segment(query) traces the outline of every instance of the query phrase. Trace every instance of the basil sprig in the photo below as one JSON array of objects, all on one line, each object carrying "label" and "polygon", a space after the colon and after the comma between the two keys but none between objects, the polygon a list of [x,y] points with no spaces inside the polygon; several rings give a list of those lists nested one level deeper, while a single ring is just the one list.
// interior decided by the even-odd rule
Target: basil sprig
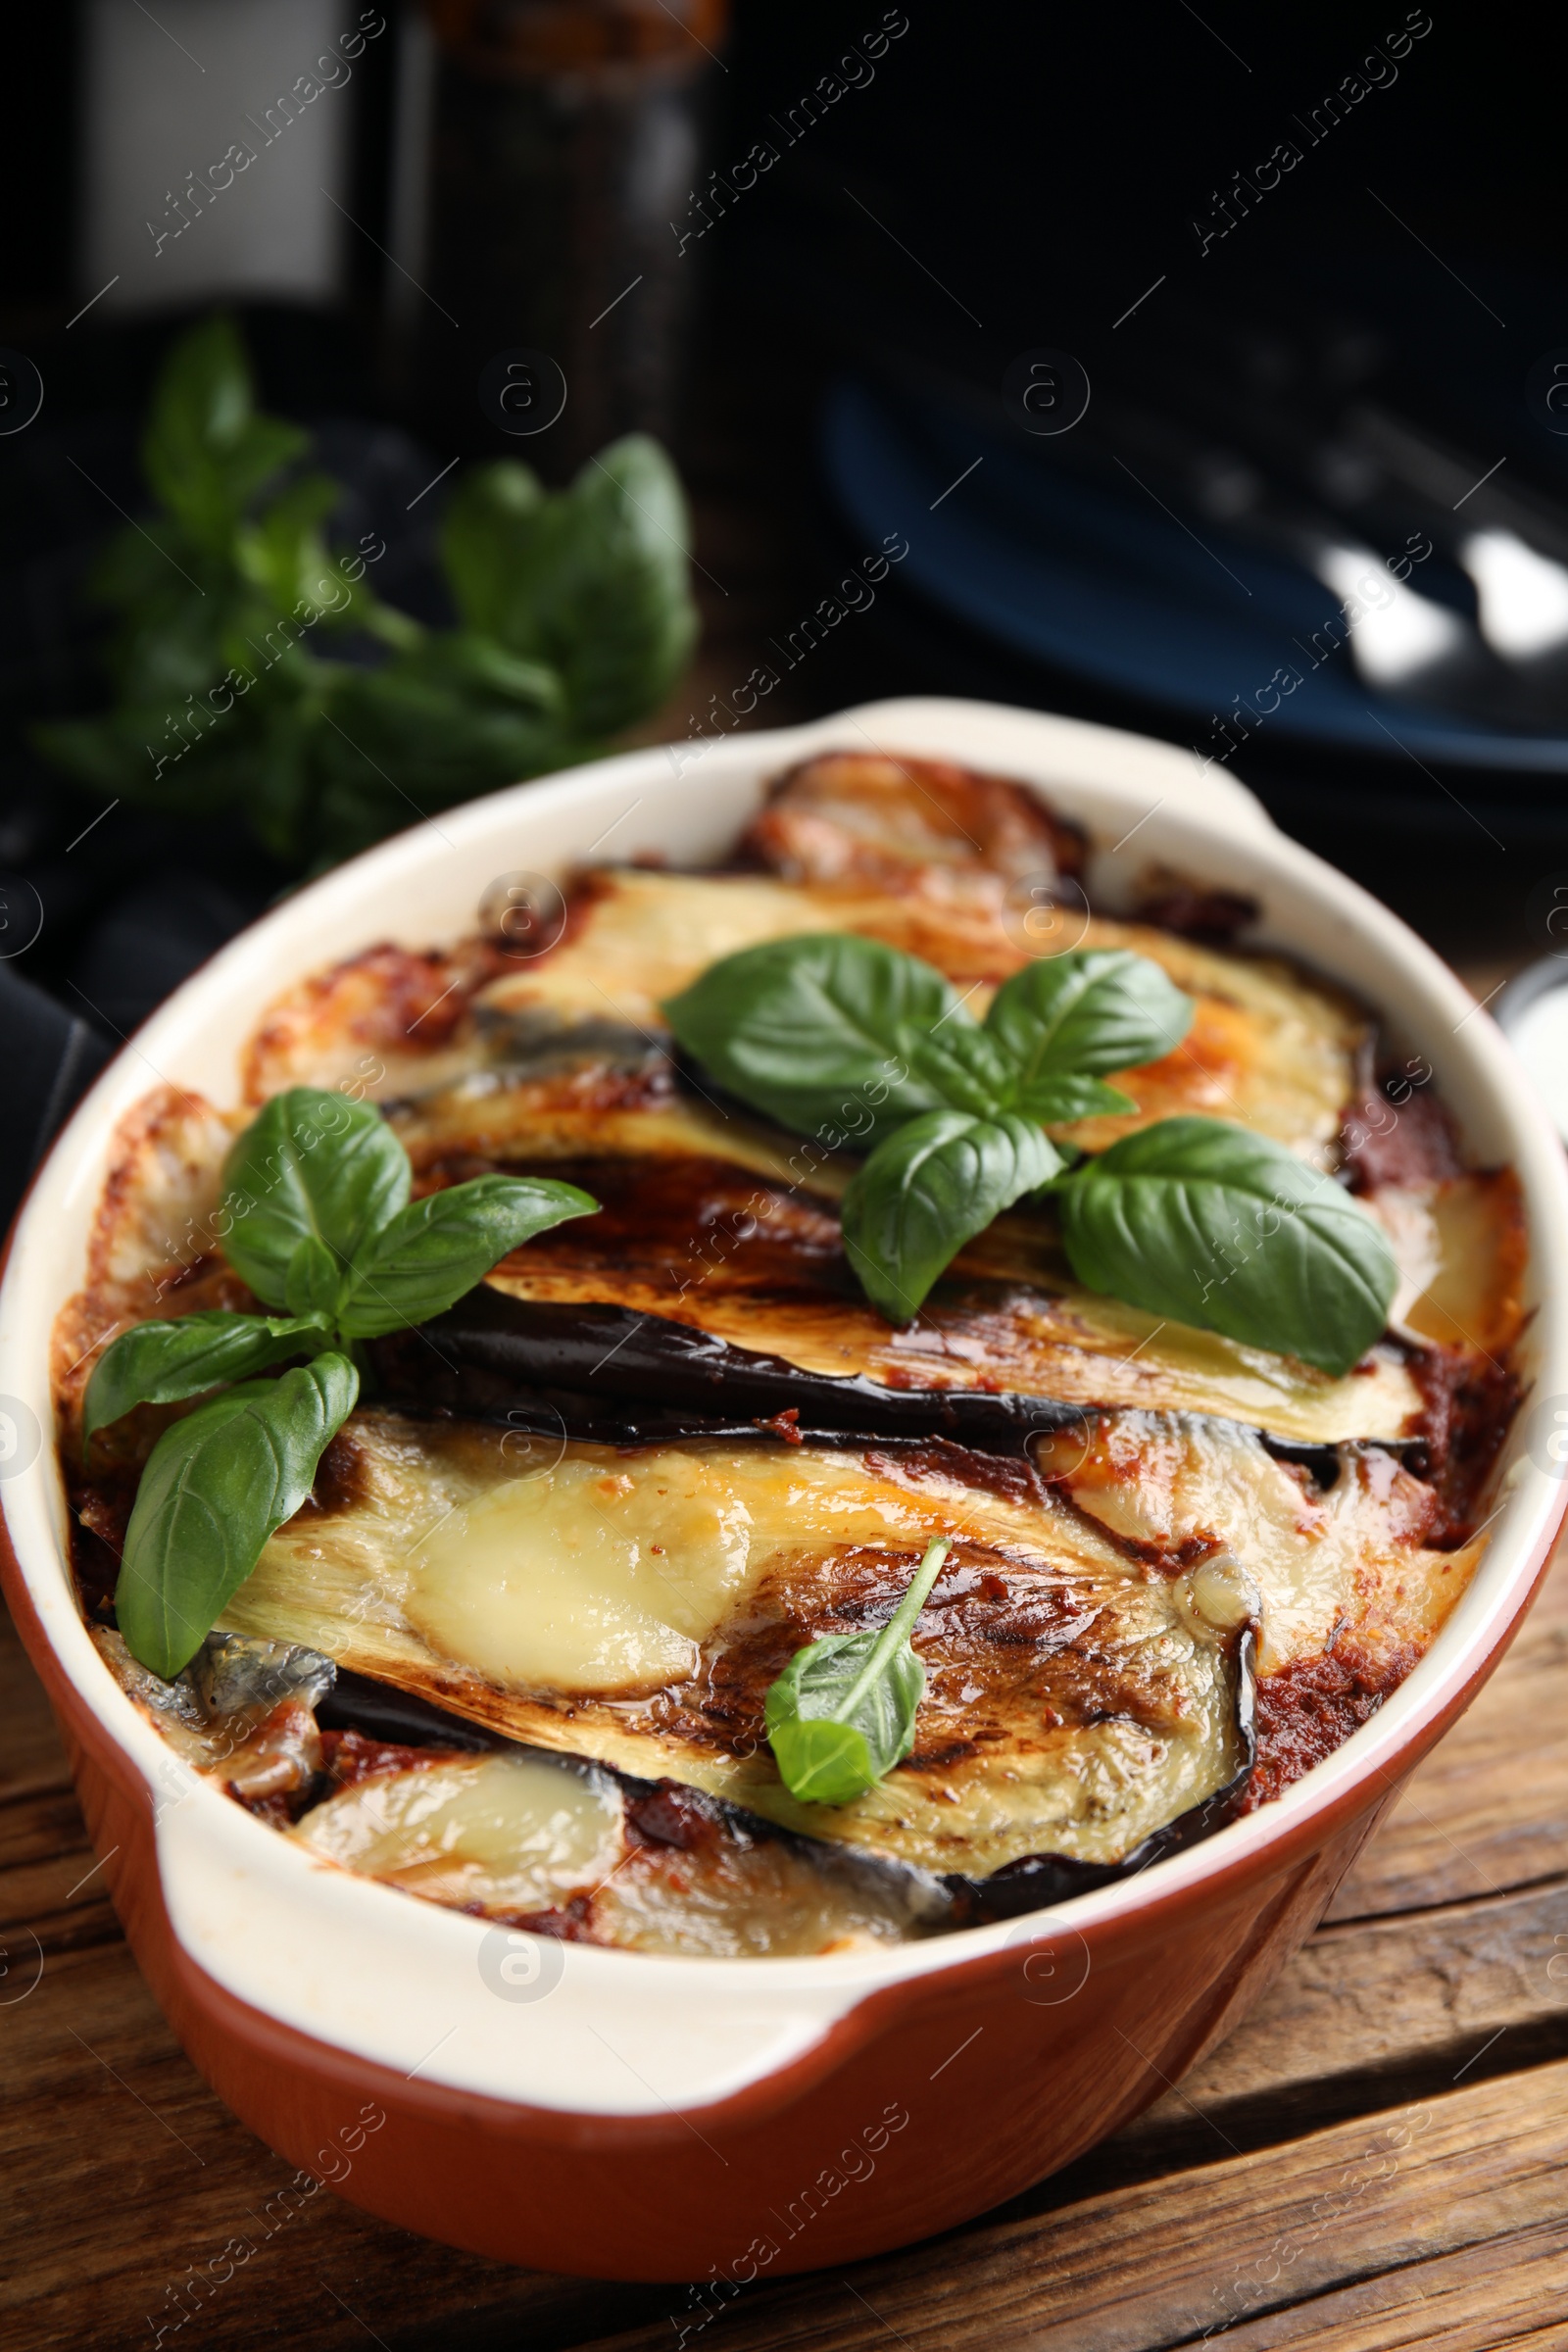
[{"label": "basil sprig", "polygon": [[1081,950],[1032,963],[1005,981],[979,1024],[944,977],[918,959],[856,934],[808,934],[742,951],[715,963],[662,1008],[678,1043],[733,1095],[835,1150],[847,1145],[866,1153],[841,1203],[845,1251],[871,1302],[893,1323],[907,1323],[956,1254],[1006,1208],[1047,1189],[1059,1207],[1064,1248],[1079,1281],[1156,1314],[1295,1356],[1333,1374],[1346,1373],[1384,1329],[1398,1276],[1381,1228],[1332,1180],[1267,1138],[1228,1122],[1186,1116],[1157,1122],[1072,1166],[1042,1129],[1137,1105],[1104,1079],[1174,1052],[1190,1028],[1194,1005],[1153,960],[1123,950]]},{"label": "basil sprig", "polygon": [[[112,1344],[94,1368],[83,1401],[83,1441],[141,1402],[174,1402],[239,1381],[166,1431],[149,1456],[131,1514],[115,1599],[120,1630],[140,1662],[167,1679],[187,1663],[277,1527],[294,1514],[309,1494],[321,1453],[356,1402],[360,1382],[354,1343],[425,1320],[450,1306],[512,1250],[555,1224],[598,1209],[592,1197],[567,1183],[488,1175],[410,1203],[411,1170],[405,1150],[374,1108],[318,1089],[296,1088],[274,1098],[230,1150],[214,1230],[230,1264],[273,1316],[213,1311],[134,1326]],[[271,1381],[246,1377],[300,1355],[310,1360]]]},{"label": "basil sprig", "polygon": [[[931,1110],[954,1107],[984,1116],[1011,1110],[1045,1124],[1136,1105],[1099,1081],[1107,1071],[1132,1067],[1174,1051],[1192,1023],[1193,1004],[1152,960],[1121,950],[1084,950],[1029,965],[1003,984],[981,1025],[946,978],[923,960],[858,934],[808,933],[740,951],[712,964],[662,1009],[679,1044],[737,1097],[806,1134],[868,1110],[882,1129]],[[858,1142],[868,1131],[852,1123]]]},{"label": "basil sprig", "polygon": [[911,1584],[888,1624],[877,1632],[820,1638],[801,1649],[768,1690],[764,1712],[768,1737],[781,1776],[793,1795],[804,1801],[842,1805],[864,1793],[912,1750],[917,1707],[924,1689],[925,1671],[908,1638],[951,1547],[945,1539],[929,1545]]},{"label": "basil sprig", "polygon": [[437,549],[456,626],[432,628],[376,594],[370,569],[388,549],[368,532],[355,552],[330,553],[327,527],[346,496],[342,482],[307,466],[311,435],[260,410],[247,349],[233,320],[215,316],[174,342],[155,383],[140,457],[153,505],[107,544],[89,586],[112,619],[105,650],[114,700],[101,714],[41,722],[33,738],[46,757],[106,802],[134,802],[176,818],[243,822],[288,867],[320,869],[426,813],[584,758],[662,703],[687,662],[698,628],[690,588],[685,501],[673,466],[656,442],[634,433],[598,452],[565,488],[545,491],[531,469],[509,457],[463,469],[444,512]]}]

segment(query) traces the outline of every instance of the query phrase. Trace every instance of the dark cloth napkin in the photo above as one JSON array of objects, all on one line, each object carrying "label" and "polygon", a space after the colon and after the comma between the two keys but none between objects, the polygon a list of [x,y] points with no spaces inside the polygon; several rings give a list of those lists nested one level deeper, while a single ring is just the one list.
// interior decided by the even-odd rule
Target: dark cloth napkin
[{"label": "dark cloth napkin", "polygon": [[0,1077],[4,1084],[5,1115],[0,1120],[0,1203],[8,1226],[36,1165],[60,1125],[107,1061],[115,1048],[85,1018],[73,1013],[38,987],[0,963]]}]

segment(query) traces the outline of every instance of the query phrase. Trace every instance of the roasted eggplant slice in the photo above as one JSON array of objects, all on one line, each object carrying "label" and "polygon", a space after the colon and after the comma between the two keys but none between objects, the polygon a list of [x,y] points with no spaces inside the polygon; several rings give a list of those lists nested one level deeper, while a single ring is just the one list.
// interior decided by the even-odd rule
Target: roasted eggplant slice
[{"label": "roasted eggplant slice", "polygon": [[[228,1627],[313,1644],[341,1663],[522,1741],[699,1788],[808,1836],[933,1873],[977,1880],[1033,1855],[1119,1865],[1152,1835],[1232,1785],[1248,1760],[1243,1634],[1274,1615],[1276,1526],[1256,1517],[1232,1547],[1222,1525],[1176,1566],[1155,1565],[1059,1493],[981,1486],[962,1456],[934,1447],[926,1460],[763,1444],[615,1450],[567,1445],[553,1468],[518,1478],[500,1431],[358,1414],[334,1449],[331,1507],[304,1512],[274,1539],[225,1615]],[[842,1809],[800,1805],[781,1786],[764,1740],[765,1690],[805,1640],[883,1622],[933,1535],[955,1545],[915,1636],[929,1675],[911,1757],[866,1796]],[[1365,1550],[1325,1544],[1322,1601],[1331,1611],[1365,1566]],[[1307,1502],[1292,1473],[1259,1456],[1293,1531]]]},{"label": "roasted eggplant slice", "polygon": [[1257,1757],[1253,1638],[1250,1629],[1242,1635],[1239,1645],[1240,1691],[1239,1726],[1244,1759],[1234,1781],[1155,1832],[1117,1864],[1103,1865],[1055,1854],[1036,1854],[1003,1867],[986,1879],[974,1880],[954,1874],[945,1882],[956,1914],[954,1925],[983,1924],[1023,1915],[1088,1893],[1123,1878],[1134,1877],[1156,1862],[1204,1839],[1245,1807]]},{"label": "roasted eggplant slice", "polygon": [[1056,1400],[973,1388],[895,1388],[858,1374],[840,1378],[809,1371],[782,1358],[730,1345],[698,1327],[613,1306],[542,1303],[483,1283],[449,1312],[416,1329],[369,1345],[380,1385],[396,1400],[544,1430],[553,1411],[569,1436],[602,1436],[614,1445],[646,1443],[655,1415],[669,1435],[743,1434],[767,1426],[792,1443],[804,1437],[924,1440],[939,1436],[980,1450],[1021,1455],[1035,1433],[1077,1428],[1085,1418],[1077,1407]]},{"label": "roasted eggplant slice", "polygon": [[1467,1585],[1479,1553],[1475,1544],[1453,1551],[1431,1547],[1441,1509],[1433,1489],[1381,1447],[1350,1444],[1335,1450],[1333,1475],[1317,1477],[1271,1452],[1257,1432],[1201,1416],[1132,1413],[1093,1416],[1087,1445],[1077,1432],[1039,1438],[1030,1447],[1036,1467],[1131,1556],[1167,1575],[1186,1566],[1200,1607],[1217,1617],[1225,1604],[1206,1580],[1245,1574],[1259,1592],[1257,1670],[1265,1678],[1350,1639],[1363,1656],[1424,1651]]},{"label": "roasted eggplant slice", "polygon": [[836,752],[815,756],[777,778],[741,843],[741,854],[796,881],[869,886],[894,895],[937,887],[950,896],[968,891],[997,905],[1009,882],[1051,886],[1076,878],[1088,846],[1081,829],[1054,814],[1025,784],[978,773],[956,763],[861,752]]},{"label": "roasted eggplant slice", "polygon": [[191,1664],[172,1682],[165,1682],[139,1664],[118,1632],[95,1626],[90,1635],[99,1655],[132,1702],[159,1729],[185,1765],[215,1780],[248,1807],[286,1820],[316,1783],[322,1757],[315,1710],[333,1684],[336,1670],[330,1657],[296,1644],[222,1633],[211,1634]]},{"label": "roasted eggplant slice", "polygon": [[651,1952],[722,1957],[781,1956],[862,1949],[950,1928],[978,1901],[927,1876],[820,1847],[683,1787],[655,1787],[536,1750],[506,1746],[481,1756],[449,1749],[389,1747],[350,1733],[324,1739],[331,1793],[303,1817],[292,1834],[314,1855],[430,1899],[555,1936]]},{"label": "roasted eggplant slice", "polygon": [[[844,1262],[832,1211],[728,1178],[710,1164],[640,1174],[572,1162],[570,1173],[607,1205],[603,1214],[531,1243],[419,1340],[401,1339],[378,1359],[403,1399],[490,1412],[504,1389],[457,1379],[460,1368],[525,1389],[587,1389],[596,1398],[639,1397],[754,1419],[796,1408],[806,1426],[893,1432],[913,1426],[919,1398],[935,1432],[987,1427],[1006,1446],[1009,1431],[1042,1425],[1055,1406],[1131,1406],[1205,1412],[1246,1420],[1298,1444],[1413,1435],[1425,1402],[1400,1349],[1378,1348],[1352,1375],[1339,1380],[1290,1358],[1160,1319],[1075,1285],[1041,1235],[989,1234],[985,1251],[966,1252],[908,1328],[893,1330],[860,1296]],[[681,1224],[659,1220],[659,1200],[686,1178]],[[979,1272],[1030,1252],[1034,1278]],[[725,1368],[746,1378],[722,1399],[712,1381]],[[639,1193],[649,1208],[647,1233],[634,1231]]]},{"label": "roasted eggplant slice", "polygon": [[[631,869],[595,874],[574,924],[553,951],[481,989],[474,1002],[495,1046],[510,1019],[615,1020],[656,1039],[663,1031],[660,1005],[722,956],[768,939],[810,930],[857,930],[925,958],[966,990],[971,1012],[983,1014],[992,988],[1030,960],[1030,944],[1001,902],[932,895],[886,896],[860,888],[797,885],[760,876],[685,875]],[[1354,1008],[1279,961],[1223,954],[1146,925],[1085,917],[1081,945],[1130,948],[1158,961],[1197,1004],[1193,1029],[1176,1053],[1118,1081],[1140,1105],[1138,1112],[1071,1123],[1052,1132],[1096,1152],[1140,1125],[1185,1110],[1237,1119],[1309,1156],[1323,1157],[1336,1149],[1343,1109],[1354,1093],[1368,1024]]]}]

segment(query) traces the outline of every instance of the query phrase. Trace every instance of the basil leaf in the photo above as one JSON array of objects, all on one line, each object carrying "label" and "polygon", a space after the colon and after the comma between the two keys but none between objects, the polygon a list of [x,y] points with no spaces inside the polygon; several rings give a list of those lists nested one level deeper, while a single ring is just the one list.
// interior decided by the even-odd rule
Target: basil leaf
[{"label": "basil leaf", "polygon": [[83,1446],[96,1430],[120,1418],[139,1402],[172,1402],[260,1371],[289,1356],[305,1352],[324,1337],[324,1324],[317,1314],[275,1320],[214,1309],[168,1321],[152,1321],[136,1325],[117,1338],[99,1358],[87,1385],[82,1407]]},{"label": "basil leaf", "polygon": [[543,654],[563,672],[574,726],[584,738],[604,738],[657,706],[679,677],[697,637],[698,617],[690,592],[687,509],[678,477],[660,445],[646,436],[633,433],[612,444],[583,466],[567,494],[569,524],[544,612]]},{"label": "basil leaf", "polygon": [[[780,1775],[793,1795],[802,1800],[833,1804],[849,1803],[874,1786],[881,1775],[866,1735],[856,1725],[808,1716],[786,1718],[770,1728],[770,1740]],[[863,1661],[851,1637],[826,1637],[798,1655],[812,1660],[829,1694],[836,1688],[830,1677],[841,1664],[848,1672]],[[909,1669],[899,1665],[889,1670],[888,1706],[907,1708],[911,1718],[924,1689],[923,1672],[910,1652]],[[903,1751],[890,1755],[886,1770],[902,1759]]]},{"label": "basil leaf", "polygon": [[229,537],[251,498],[280,467],[301,454],[309,437],[297,427],[255,412],[249,365],[234,321],[219,316],[176,342],[158,379],[141,449],[148,484],[197,544],[215,553],[225,552]]},{"label": "basil leaf", "polygon": [[324,1317],[335,1317],[347,1278],[346,1272],[325,1243],[314,1236],[308,1236],[298,1243],[289,1261],[285,1282],[286,1303],[294,1315],[318,1314]]},{"label": "basil leaf", "polygon": [[232,1148],[223,1166],[224,1203],[233,1220],[222,1246],[230,1262],[256,1295],[271,1305],[287,1304],[288,1273],[298,1246],[308,1238],[321,1243],[345,1266],[407,1201],[411,1182],[408,1155],[373,1106],[333,1093],[299,1086],[274,1097]]},{"label": "basil leaf", "polygon": [[907,1640],[948,1553],[949,1543],[939,1539],[929,1546],[909,1588],[888,1624],[878,1632],[821,1638],[802,1649],[768,1690],[764,1712],[768,1736],[782,1778],[797,1799],[842,1805],[864,1793],[912,1749],[916,1715],[925,1681],[924,1669]]},{"label": "basil leaf", "polygon": [[548,570],[546,517],[551,504],[531,468],[515,460],[502,459],[464,470],[446,506],[439,536],[440,556],[457,612],[465,626],[519,653],[532,653],[540,645],[540,575]]},{"label": "basil leaf", "polygon": [[1094,1077],[1066,1075],[1043,1077],[1030,1084],[1016,1087],[1009,1106],[1019,1114],[1047,1126],[1063,1125],[1093,1116],[1135,1113],[1139,1106],[1129,1096]]},{"label": "basil leaf", "polygon": [[[346,724],[358,721],[367,734],[369,754],[414,761],[425,782],[439,766],[439,726],[486,721],[492,726],[549,726],[559,740],[564,705],[561,678],[549,664],[519,657],[489,637],[456,629],[422,639],[378,671],[355,673],[340,679],[338,708],[344,711]],[[449,802],[460,796],[449,780],[444,789],[437,774],[438,796]],[[411,744],[408,731],[411,725],[426,732]]]},{"label": "basil leaf", "polygon": [[374,1238],[355,1263],[340,1312],[339,1328],[350,1337],[372,1338],[422,1321],[454,1304],[514,1248],[564,1220],[596,1212],[599,1204],[586,1193],[566,1183],[488,1175],[428,1196],[407,1207]]},{"label": "basil leaf", "polygon": [[689,587],[687,515],[678,478],[660,446],[646,437],[632,434],[588,461],[565,492],[544,494],[528,468],[506,459],[467,473],[449,503],[440,549],[456,604],[466,625],[531,661],[548,664],[564,678],[572,726],[580,739],[610,735],[659,703],[680,672],[695,637],[697,621]]},{"label": "basil leaf", "polygon": [[134,1655],[153,1672],[169,1680],[188,1662],[233,1592],[248,1578],[269,1537],[298,1510],[309,1493],[321,1452],[355,1404],[359,1377],[349,1358],[331,1351],[272,1381],[245,1383],[203,1406],[166,1432],[147,1462],[130,1518],[115,1598],[118,1626]]},{"label": "basil leaf", "polygon": [[1124,950],[1083,950],[1034,961],[1004,983],[989,1008],[984,1027],[1006,1050],[1016,1066],[1018,1095],[1002,1106],[1022,1108],[1022,1099],[1047,1079],[1068,1076],[1098,1076],[1142,1065],[1171,1053],[1186,1035],[1194,1016],[1194,1004],[1152,959]]},{"label": "basil leaf", "polygon": [[997,1040],[960,1011],[924,1033],[906,1023],[900,1028],[899,1045],[915,1077],[928,1085],[944,1104],[986,1117],[1010,1098],[1016,1075],[1012,1059]]},{"label": "basil leaf", "polygon": [[354,599],[347,596],[337,605],[325,601],[330,559],[320,526],[342,501],[342,487],[327,475],[309,473],[277,496],[256,522],[241,527],[234,536],[234,558],[239,571],[266,595],[270,605],[280,612],[294,614],[302,602],[329,627],[353,609]]},{"label": "basil leaf", "polygon": [[804,1134],[829,1129],[865,1148],[875,1129],[943,1106],[939,1088],[909,1071],[906,1050],[912,1037],[931,1038],[940,1022],[956,1015],[956,995],[933,966],[857,934],[808,933],[742,950],[717,961],[662,1007],[676,1039],[728,1092]]},{"label": "basil leaf", "polygon": [[493,643],[453,631],[400,655],[376,671],[340,669],[331,685],[324,723],[312,736],[310,758],[315,845],[327,862],[354,853],[410,821],[415,808],[432,810],[492,791],[503,783],[587,756],[566,730],[560,678],[545,665],[516,659]]},{"label": "basil leaf", "polygon": [[1381,1335],[1396,1287],[1396,1264],[1380,1228],[1333,1180],[1313,1170],[1278,1144],[1227,1122],[1179,1116],[1127,1137],[1079,1168],[1057,1190],[1066,1254],[1085,1285],[1159,1314],[1344,1375]]},{"label": "basil leaf", "polygon": [[932,1285],[961,1248],[999,1214],[1056,1173],[1061,1159],[1038,1125],[1010,1113],[987,1121],[956,1110],[938,1110],[912,1120],[880,1142],[847,1188],[841,1206],[843,1238],[849,1260],[872,1302],[892,1323],[906,1323],[914,1316]]}]

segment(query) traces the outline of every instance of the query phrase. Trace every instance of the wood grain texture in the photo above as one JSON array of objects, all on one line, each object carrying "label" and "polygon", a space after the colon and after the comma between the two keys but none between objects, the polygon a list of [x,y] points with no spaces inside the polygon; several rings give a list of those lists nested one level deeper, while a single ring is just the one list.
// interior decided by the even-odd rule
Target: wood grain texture
[{"label": "wood grain texture", "polygon": [[1275,2346],[1310,2345],[1314,2352],[1519,2352],[1568,2343],[1568,2323],[1544,2319],[1548,2313],[1568,2311],[1568,2228],[1555,2224],[1523,2230],[1431,2261],[1420,2262],[1231,2328],[1221,2340],[1235,2352],[1264,2352]]},{"label": "wood grain texture", "polygon": [[236,2347],[273,2340],[303,2346],[337,2346],[434,2318],[470,2324],[498,2304],[533,2345],[566,2344],[626,2322],[647,2308],[647,2291],[523,2275],[386,2227],[304,2180],[228,2115],[181,2054],[122,1945],[50,1958],[35,1991],[0,2016],[0,2051],[6,2093],[0,2112],[0,2206],[9,2255],[0,2283],[0,2339],[13,2348],[122,2347],[168,2328],[165,2344]]},{"label": "wood grain texture", "polygon": [[[1568,1574],[1560,1564],[1519,1642],[1481,1700],[1420,1772],[1343,1889],[1334,1914],[1234,2036],[1114,2140],[984,2224],[853,2272],[737,2299],[687,2339],[705,2352],[760,2352],[808,2342],[841,2352],[874,2344],[1096,2352],[1194,2341],[1230,2315],[1224,2337],[1240,2346],[1568,2345]],[[8,2258],[0,2290],[0,2338],[20,2352],[98,2351],[138,2342],[231,2347],[275,2340],[316,2352],[378,2340],[392,2351],[670,2347],[702,2308],[669,2287],[620,2287],[530,2275],[433,2245],[365,2217],[326,2192],[279,2204],[294,2175],[222,2108],[178,2050],[119,1938],[47,1709],[7,1624],[0,1642],[0,2216]],[[195,2277],[232,2243],[233,2276],[202,2291]],[[1403,2147],[1391,2143],[1412,2106],[1434,2119]],[[1279,2242],[1299,2250],[1264,2280]]]},{"label": "wood grain texture", "polygon": [[[1279,2334],[1254,2333],[1255,2342],[1317,2343],[1315,2305],[1349,2288],[1511,2241],[1518,2255],[1500,2263],[1517,2302],[1519,2260],[1530,2258],[1539,2292],[1527,2316],[1532,2327],[1568,2320],[1568,2278],[1535,2259],[1568,2232],[1568,2064],[1558,2064],[1360,2118],[1299,2141],[1076,2202],[1044,2217],[985,2225],[877,2262],[715,2307],[708,2328],[689,2329],[685,2342],[717,2352],[786,2352],[828,2341],[840,2352],[871,2352],[896,2334],[913,2352],[991,2352],[1048,2345],[1051,2352],[1142,2352],[1233,2336],[1241,2324],[1278,2326]],[[614,2352],[654,2352],[671,2342],[668,2324],[612,2338]],[[1420,2340],[1372,2333],[1346,2342]]]}]

